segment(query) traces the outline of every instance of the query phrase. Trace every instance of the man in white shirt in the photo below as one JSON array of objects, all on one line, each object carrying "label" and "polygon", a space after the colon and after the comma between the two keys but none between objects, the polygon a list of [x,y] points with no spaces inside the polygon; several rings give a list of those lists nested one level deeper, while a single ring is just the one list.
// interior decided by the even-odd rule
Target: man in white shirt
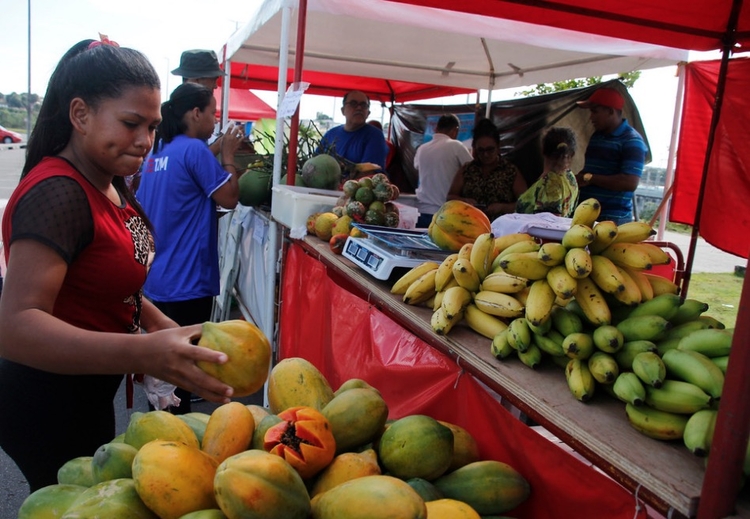
[{"label": "man in white shirt", "polygon": [[417,224],[418,229],[428,227],[433,215],[445,203],[450,186],[456,173],[462,165],[472,160],[470,152],[460,141],[456,140],[460,127],[460,120],[455,114],[444,114],[439,118],[432,140],[418,147],[414,159],[414,165],[417,170],[419,179],[418,186],[416,190],[417,204],[420,214]]}]

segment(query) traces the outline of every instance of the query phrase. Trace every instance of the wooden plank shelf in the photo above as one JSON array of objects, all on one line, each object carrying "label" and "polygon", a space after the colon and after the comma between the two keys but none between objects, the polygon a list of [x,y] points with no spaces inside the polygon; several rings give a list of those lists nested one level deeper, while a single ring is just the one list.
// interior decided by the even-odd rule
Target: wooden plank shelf
[{"label": "wooden plank shelf", "polygon": [[430,327],[431,310],[425,307],[404,305],[400,296],[390,295],[390,284],[375,279],[347,259],[332,253],[327,244],[315,238],[308,237],[299,242],[307,252],[327,266],[333,278],[374,305],[406,329],[437,349],[455,358],[459,365],[595,465],[636,494],[639,499],[668,517],[692,517],[696,515],[704,474],[704,460],[691,454],[681,442],[663,442],[646,437],[628,425],[623,403],[601,391],[588,403],[579,402],[570,394],[562,369],[550,362],[536,370],[530,369],[516,360],[500,361],[490,354],[490,341],[460,323],[445,337],[436,335]]}]

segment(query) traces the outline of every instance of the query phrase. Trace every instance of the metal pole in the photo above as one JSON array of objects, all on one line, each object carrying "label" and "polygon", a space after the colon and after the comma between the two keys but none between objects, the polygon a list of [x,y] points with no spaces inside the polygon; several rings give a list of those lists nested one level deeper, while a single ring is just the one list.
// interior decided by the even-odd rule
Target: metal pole
[{"label": "metal pole", "polygon": [[27,92],[27,116],[26,127],[27,143],[31,133],[32,121],[31,85],[31,0],[27,0],[28,20],[28,51]]},{"label": "metal pole", "polygon": [[[297,86],[302,80],[302,73],[304,54],[306,28],[307,0],[299,0],[298,12],[297,35],[293,82]],[[295,179],[297,168],[298,136],[299,132],[299,105],[298,105],[291,119],[289,143],[288,148],[287,177],[287,185],[295,185]]]}]

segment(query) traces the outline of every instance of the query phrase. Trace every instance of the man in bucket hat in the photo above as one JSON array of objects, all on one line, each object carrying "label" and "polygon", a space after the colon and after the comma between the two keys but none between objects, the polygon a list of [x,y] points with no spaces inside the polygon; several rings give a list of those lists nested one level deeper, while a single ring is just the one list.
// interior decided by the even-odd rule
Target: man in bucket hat
[{"label": "man in bucket hat", "polygon": [[589,141],[585,154],[585,162],[583,170],[576,175],[580,190],[579,200],[583,201],[589,198],[596,198],[602,206],[599,221],[612,220],[619,224],[633,220],[633,197],[643,171],[647,148],[641,135],[629,125],[622,112],[625,102],[623,96],[615,88],[599,88],[586,100],[577,102],[578,107],[590,110],[590,120],[595,130]]}]

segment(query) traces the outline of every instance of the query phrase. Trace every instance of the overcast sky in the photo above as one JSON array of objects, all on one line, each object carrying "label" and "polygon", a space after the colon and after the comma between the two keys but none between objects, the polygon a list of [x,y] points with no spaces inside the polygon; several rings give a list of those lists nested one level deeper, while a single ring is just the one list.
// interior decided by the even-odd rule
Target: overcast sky
[{"label": "overcast sky", "polygon": [[[191,0],[31,0],[31,91],[43,96],[50,75],[61,56],[75,43],[85,38],[97,38],[100,32],[122,45],[138,49],[148,56],[161,77],[164,99],[179,83],[180,79],[169,72],[177,67],[183,49],[206,48],[218,51],[236,29],[246,25],[262,0],[215,0],[211,2]],[[639,109],[654,155],[654,165],[665,166],[672,124],[677,86],[674,67],[644,72],[631,93]],[[28,88],[28,0],[2,0],[0,23],[0,93],[26,92]],[[340,100],[315,96],[304,96],[301,106],[301,118],[314,118],[317,112],[325,112],[338,122],[344,122],[339,110]],[[255,92],[275,108],[276,92]],[[492,93],[492,101],[510,98],[513,93],[500,91]],[[387,121],[379,106],[374,105],[371,117]],[[487,99],[487,91],[481,93],[482,101]]]}]

